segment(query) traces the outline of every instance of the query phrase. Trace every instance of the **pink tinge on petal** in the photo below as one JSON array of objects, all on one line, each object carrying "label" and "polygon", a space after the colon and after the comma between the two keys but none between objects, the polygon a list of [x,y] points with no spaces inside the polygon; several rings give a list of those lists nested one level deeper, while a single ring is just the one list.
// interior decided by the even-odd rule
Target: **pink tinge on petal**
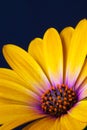
[{"label": "pink tinge on petal", "polygon": [[79,70],[78,68],[76,73],[72,72],[72,74],[70,74],[70,70],[68,71],[67,72],[65,81],[65,85],[66,83],[69,88],[74,87],[80,72],[80,68]]},{"label": "pink tinge on petal", "polygon": [[82,90],[80,91],[82,92],[78,93],[78,100],[81,100],[87,97],[87,88]]},{"label": "pink tinge on petal", "polygon": [[87,97],[87,78],[82,84],[77,91],[78,96],[78,100],[81,100]]},{"label": "pink tinge on petal", "polygon": [[87,76],[87,58],[86,58],[82,69],[80,74],[79,75],[79,76],[75,84],[75,90],[76,90],[80,87],[78,86],[82,86],[81,85],[85,80]]},{"label": "pink tinge on petal", "polygon": [[[70,81],[68,78],[68,75],[65,82],[65,84],[70,88],[75,88],[75,84],[77,77],[76,79],[76,75],[73,79],[73,80]],[[72,79],[72,78],[71,77],[71,79]]]},{"label": "pink tinge on petal", "polygon": [[[39,88],[37,83],[35,84],[32,83],[33,85],[32,84],[33,88],[35,87],[36,91],[36,93],[39,97],[40,96],[46,91],[49,89],[50,89],[51,85],[49,82],[46,82],[46,84],[40,83],[39,86],[40,86]],[[32,89],[32,91],[33,91],[33,90]]]},{"label": "pink tinge on petal", "polygon": [[52,80],[52,85],[50,87],[54,86],[55,88],[58,84],[59,85],[63,84],[63,81],[61,77],[58,81],[57,77],[56,79],[53,79],[52,77],[51,82]]}]

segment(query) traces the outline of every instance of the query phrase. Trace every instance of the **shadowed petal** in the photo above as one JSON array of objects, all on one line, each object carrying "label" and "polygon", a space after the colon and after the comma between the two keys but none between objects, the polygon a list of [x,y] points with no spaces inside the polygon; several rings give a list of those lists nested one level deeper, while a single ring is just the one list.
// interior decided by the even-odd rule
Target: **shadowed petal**
[{"label": "shadowed petal", "polygon": [[64,63],[63,67],[64,65],[64,71],[63,69],[64,73],[63,71],[64,77],[63,75],[64,79],[65,82],[65,79],[66,67],[66,63],[69,49],[71,43],[71,39],[74,32],[74,29],[71,27],[67,27],[65,28],[61,31],[60,35],[62,42],[63,47],[63,51],[64,55],[63,53],[64,61],[63,65]]},{"label": "shadowed petal", "polygon": [[75,89],[76,91],[79,87],[87,77],[87,60],[86,58],[84,65],[78,78],[75,85]]},{"label": "shadowed petal", "polygon": [[87,98],[87,77],[86,79],[81,85],[78,89],[77,91],[78,95],[78,100],[83,100],[81,99]]},{"label": "shadowed petal", "polygon": [[33,122],[35,123],[30,124],[23,129],[24,130],[57,130],[55,129],[60,130],[58,127],[59,123],[55,124],[56,123],[56,119],[54,119],[47,117],[48,118],[42,119],[39,121]]},{"label": "shadowed petal", "polygon": [[45,117],[46,116],[44,113],[44,116],[41,112],[40,114],[40,111],[33,107],[28,106],[24,105],[20,105],[10,104],[2,104],[0,107],[0,124],[7,123],[5,124],[9,123],[8,124],[11,122],[15,121],[16,123],[16,119],[19,120],[20,119],[24,120],[23,117],[27,119],[27,121],[31,121],[35,119],[42,118],[40,117]]},{"label": "shadowed petal", "polygon": [[[19,105],[2,105],[4,106],[0,106],[0,109],[2,109],[2,111],[0,111],[0,116],[1,114],[0,119],[0,123],[4,124],[0,127],[0,130],[6,130],[4,129],[9,130],[10,130],[25,123],[38,119],[47,116],[39,113],[35,110],[34,110],[31,108],[27,106]],[[9,110],[10,107],[10,112]],[[3,113],[5,114],[2,114]]]}]

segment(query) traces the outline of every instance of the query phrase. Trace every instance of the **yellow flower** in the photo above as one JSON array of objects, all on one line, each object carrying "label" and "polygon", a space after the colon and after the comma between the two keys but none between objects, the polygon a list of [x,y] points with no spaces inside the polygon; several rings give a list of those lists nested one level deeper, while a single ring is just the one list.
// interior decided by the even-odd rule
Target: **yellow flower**
[{"label": "yellow flower", "polygon": [[2,124],[0,130],[10,130],[20,125],[28,122],[33,121],[32,123],[27,125],[23,130],[78,130],[82,130],[86,126],[87,122],[87,99],[86,101],[87,95],[87,61],[86,57],[87,51],[87,20],[84,19],[79,22],[75,29],[71,27],[67,27],[61,31],[60,36],[56,29],[52,28],[48,29],[45,33],[43,39],[37,38],[30,42],[29,48],[27,52],[19,47],[11,44],[5,45],[3,48],[3,53],[6,60],[13,70],[9,69],[1,68],[0,71],[0,124]]}]

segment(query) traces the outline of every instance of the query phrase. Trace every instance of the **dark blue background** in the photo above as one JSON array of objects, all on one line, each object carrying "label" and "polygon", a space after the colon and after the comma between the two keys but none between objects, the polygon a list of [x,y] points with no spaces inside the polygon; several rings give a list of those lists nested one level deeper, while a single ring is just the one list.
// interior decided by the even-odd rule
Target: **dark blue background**
[{"label": "dark blue background", "polygon": [[[5,61],[2,54],[2,46],[8,43],[13,43],[27,50],[28,45],[31,40],[36,37],[42,37],[46,29],[50,27],[54,27],[60,31],[65,27],[67,26],[71,26],[75,27],[78,21],[84,18],[87,18],[87,4],[86,0],[0,0],[0,67],[8,67],[8,66]],[[20,128],[17,128],[17,130],[21,130],[21,126]]]}]

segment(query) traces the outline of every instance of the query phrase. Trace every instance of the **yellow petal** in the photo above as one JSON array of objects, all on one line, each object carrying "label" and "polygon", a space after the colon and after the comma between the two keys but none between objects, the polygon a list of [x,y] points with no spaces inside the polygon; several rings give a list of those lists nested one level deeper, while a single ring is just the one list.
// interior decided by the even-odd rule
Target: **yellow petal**
[{"label": "yellow petal", "polygon": [[87,59],[86,57],[85,63],[79,76],[76,82],[75,86],[75,90],[77,90],[82,83],[87,77]]},{"label": "yellow petal", "polygon": [[68,114],[72,117],[82,122],[87,123],[87,101],[85,100],[83,101],[81,101],[76,104],[73,108],[68,111]]},{"label": "yellow petal", "polygon": [[21,101],[19,101],[15,99],[16,100],[12,99],[8,99],[10,98],[0,96],[0,105],[7,104],[16,104],[17,106],[17,104],[21,105],[28,104],[28,103]]},{"label": "yellow petal", "polygon": [[54,28],[51,28],[47,30],[44,35],[43,39],[37,38],[32,41],[31,42],[29,46],[29,52],[41,66],[46,74],[47,76],[50,80],[52,84],[52,85],[57,84],[59,84],[63,82],[62,79],[63,81],[63,57],[62,46],[60,37],[58,33]]},{"label": "yellow petal", "polygon": [[74,29],[71,27],[67,27],[65,28],[61,31],[60,36],[62,41],[64,56],[63,54],[64,58],[64,81],[65,79],[66,67],[66,63],[69,49],[71,41],[72,36],[74,32]]},{"label": "yellow petal", "polygon": [[30,103],[31,105],[33,101],[33,105],[36,101],[38,104],[38,99],[36,95],[23,86],[19,84],[18,84],[15,82],[4,79],[0,79],[0,102],[3,103],[3,99],[2,98],[6,99],[5,98],[8,100],[10,99],[10,101],[14,101],[12,102],[17,101],[20,103],[27,103],[29,105]]},{"label": "yellow petal", "polygon": [[40,38],[36,38],[30,42],[28,50],[29,54],[32,55],[33,58],[38,62],[42,69],[43,69],[44,73],[46,73],[46,75],[48,78],[50,80],[48,76],[46,71],[45,60],[43,46],[43,40]]},{"label": "yellow petal", "polygon": [[29,121],[29,117],[26,115],[24,116],[19,116],[15,117],[15,118],[11,116],[11,118],[10,116],[11,120],[10,122],[7,118],[6,120],[8,121],[4,123],[0,128],[0,130],[11,130],[23,124],[28,122]]},{"label": "yellow petal", "polygon": [[61,116],[60,120],[61,124],[61,130],[81,130],[86,127],[86,123],[84,123],[75,119],[70,116],[71,115],[66,114],[66,115]]},{"label": "yellow petal", "polygon": [[[67,27],[65,28],[61,31],[60,36],[62,41],[64,53],[67,55],[70,45],[72,36],[74,32],[74,28],[70,27]],[[65,56],[65,55],[64,54],[64,56]]]},{"label": "yellow petal", "polygon": [[[21,111],[21,112],[16,112],[16,116],[15,113],[15,109],[14,110],[15,106],[14,105],[13,112],[15,114],[10,115],[7,115],[6,113],[6,117],[3,113],[3,117],[1,114],[2,119],[0,119],[0,123],[3,123],[2,127],[0,127],[0,130],[6,130],[4,129],[9,130],[11,130],[16,127],[28,122],[38,119],[43,118],[41,117],[45,117],[45,115],[38,114],[37,112],[30,110],[29,109],[26,113],[26,109],[24,113],[24,109],[25,109],[24,107],[22,112],[21,109],[21,106],[18,110],[17,108],[16,110]],[[10,114],[9,112],[8,114]],[[8,110],[8,107],[7,108]]]},{"label": "yellow petal", "polygon": [[17,120],[21,121],[19,120],[22,119],[22,123],[23,123],[23,120],[26,119],[28,120],[26,121],[31,121],[38,118],[44,117],[47,115],[40,114],[40,112],[32,107],[27,106],[23,105],[18,105],[10,104],[12,105],[5,104],[7,105],[1,105],[0,108],[0,124],[6,124],[4,125],[8,124],[11,125],[12,124],[16,124],[16,122],[19,122]]},{"label": "yellow petal", "polygon": [[75,83],[80,72],[84,63],[86,57],[87,51],[87,20],[84,20],[80,21],[78,25],[76,27],[72,37],[70,45],[67,59],[66,70],[66,79],[65,83],[69,86],[72,87]]},{"label": "yellow petal", "polygon": [[[34,103],[37,101],[38,103],[38,95],[37,95],[33,92],[28,89],[27,90],[26,82],[23,82],[25,81],[12,70],[3,68],[0,68],[0,84],[1,82],[0,87],[0,104],[5,103],[23,103],[25,102],[29,104],[31,102],[32,102],[33,99]],[[6,93],[7,92],[9,93]]]},{"label": "yellow petal", "polygon": [[19,47],[18,47],[14,45],[8,44],[9,45],[5,45],[3,48],[3,53],[7,61],[10,65],[24,81],[24,83],[25,81],[29,89],[40,94],[40,92],[46,90],[50,86],[49,82],[46,77],[44,73],[40,67],[32,57],[25,51]]},{"label": "yellow petal", "polygon": [[24,130],[57,130],[55,129],[59,130],[61,129],[58,129],[58,125],[59,124],[55,125],[56,119],[52,119],[47,117],[47,118],[42,119],[31,124],[30,124],[23,129]]},{"label": "yellow petal", "polygon": [[35,60],[39,63],[41,67],[45,70],[45,68],[44,65],[45,67],[44,61],[45,63],[44,59],[43,48],[43,40],[39,38],[36,38],[30,42],[28,50],[29,52]]},{"label": "yellow petal", "polygon": [[4,68],[0,68],[0,79],[4,79],[15,82],[24,86],[27,84],[22,80],[24,79],[20,78],[20,76],[16,75],[18,74],[13,71],[14,70]]},{"label": "yellow petal", "polygon": [[43,40],[44,44],[44,54],[47,68],[48,74],[53,84],[58,84],[63,82],[63,53],[61,41],[60,37],[58,33],[55,29],[51,28],[49,29],[45,32]]},{"label": "yellow petal", "polygon": [[[12,82],[19,84],[19,85],[24,86],[25,88],[27,90],[26,88],[28,88],[29,85],[26,84],[26,82],[24,82],[24,80],[16,72],[10,69],[6,69],[6,68],[0,68],[0,79],[2,79],[3,80],[4,79],[4,80],[12,81]],[[28,91],[30,91],[32,95],[34,93],[32,92],[28,89]],[[35,94],[35,93],[34,94]]]}]

